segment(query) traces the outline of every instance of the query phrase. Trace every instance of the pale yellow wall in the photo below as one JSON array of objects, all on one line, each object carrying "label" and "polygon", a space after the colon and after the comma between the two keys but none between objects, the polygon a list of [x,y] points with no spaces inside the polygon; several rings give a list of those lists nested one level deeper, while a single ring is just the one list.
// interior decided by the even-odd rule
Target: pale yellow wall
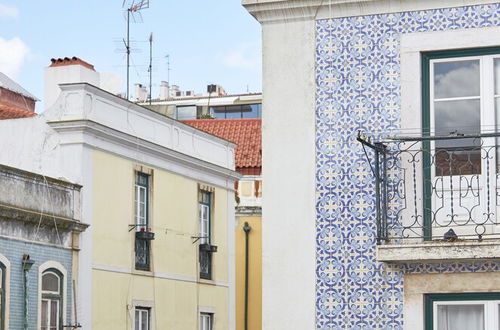
[{"label": "pale yellow wall", "polygon": [[238,217],[238,224],[235,235],[236,243],[236,330],[244,330],[244,295],[245,273],[245,234],[242,228],[247,221],[252,228],[249,234],[249,272],[248,303],[248,329],[254,330],[258,330],[262,328],[262,238],[262,217]]},{"label": "pale yellow wall", "polygon": [[[175,174],[153,168],[151,191],[151,201],[150,226],[156,237],[152,242],[152,272],[135,272],[134,241],[135,230],[129,231],[129,224],[134,224],[134,196],[135,168],[141,164],[99,151],[95,151],[93,174],[93,264],[100,268],[112,268],[107,271],[95,269],[93,273],[93,329],[130,329],[133,315],[133,301],[142,300],[155,303],[155,315],[156,329],[195,329],[198,321],[198,307],[202,306],[214,310],[218,329],[228,329],[228,302],[227,213],[227,191],[216,187],[212,223],[212,244],[217,245],[218,251],[213,254],[213,280],[205,284],[198,283],[198,243],[193,243],[193,236],[199,236],[198,207],[198,182]],[[136,274],[126,274],[113,271],[113,268],[122,272],[132,272]],[[184,281],[164,278],[164,277],[188,279]],[[215,283],[223,283],[217,287]],[[153,273],[159,274],[156,278]]]}]

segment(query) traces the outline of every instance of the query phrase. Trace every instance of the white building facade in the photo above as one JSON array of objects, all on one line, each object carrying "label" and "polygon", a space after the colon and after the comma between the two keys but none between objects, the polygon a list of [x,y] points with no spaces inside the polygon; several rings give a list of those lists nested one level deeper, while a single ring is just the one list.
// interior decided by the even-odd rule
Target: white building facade
[{"label": "white building facade", "polygon": [[[262,25],[263,49],[263,174],[263,276],[263,329],[497,329],[500,285],[497,279],[500,270],[497,219],[498,176],[494,156],[497,116],[495,108],[500,38],[500,5],[492,1],[412,1],[244,0],[243,4]],[[420,152],[413,164],[392,146],[407,146],[410,140]],[[364,145],[358,141],[358,130],[372,136]],[[380,146],[377,159],[370,146]],[[380,167],[382,155],[391,160]],[[451,237],[443,234],[452,228]],[[448,158],[439,158],[439,150]]]}]

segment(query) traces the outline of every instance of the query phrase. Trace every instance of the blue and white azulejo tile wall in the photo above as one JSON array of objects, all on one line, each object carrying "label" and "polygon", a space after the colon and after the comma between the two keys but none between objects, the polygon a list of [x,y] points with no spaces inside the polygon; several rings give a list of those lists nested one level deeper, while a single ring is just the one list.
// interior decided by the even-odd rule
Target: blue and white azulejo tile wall
[{"label": "blue and white azulejo tile wall", "polygon": [[415,264],[398,266],[385,265],[376,261],[375,196],[372,176],[362,150],[356,139],[356,131],[380,132],[398,129],[400,124],[400,38],[401,34],[500,26],[500,4],[477,6],[319,20],[316,24],[316,166],[317,200],[316,329],[403,329],[403,274],[408,273],[482,272],[500,271],[500,264],[494,262],[466,263]]}]

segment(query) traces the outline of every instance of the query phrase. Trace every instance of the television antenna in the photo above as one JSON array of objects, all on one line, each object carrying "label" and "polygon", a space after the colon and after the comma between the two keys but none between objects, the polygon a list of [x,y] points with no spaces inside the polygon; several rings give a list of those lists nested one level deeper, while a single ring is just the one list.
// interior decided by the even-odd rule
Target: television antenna
[{"label": "television antenna", "polygon": [[153,37],[153,33],[151,32],[149,37],[150,55],[148,71],[149,73],[149,103],[151,106],[152,98],[152,51]]},{"label": "television antenna", "polygon": [[127,35],[126,40],[123,40],[126,49],[127,59],[127,82],[126,95],[127,101],[129,98],[130,64],[130,17],[132,16],[135,23],[136,21],[135,14],[137,13],[142,22],[142,16],[140,10],[149,8],[150,0],[124,0],[122,4],[122,8],[126,7],[127,19]]},{"label": "television antenna", "polygon": [[170,70],[171,72],[170,63],[170,56],[168,53],[165,57],[167,62],[167,82],[170,87]]}]

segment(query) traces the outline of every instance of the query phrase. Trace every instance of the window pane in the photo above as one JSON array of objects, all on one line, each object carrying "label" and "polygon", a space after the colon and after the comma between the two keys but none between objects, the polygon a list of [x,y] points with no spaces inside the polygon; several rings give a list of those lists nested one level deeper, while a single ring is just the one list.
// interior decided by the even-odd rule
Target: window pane
[{"label": "window pane", "polygon": [[135,312],[135,330],[140,330],[140,311],[136,309]]},{"label": "window pane", "polygon": [[259,104],[252,104],[248,105],[244,105],[242,106],[242,110],[243,118],[260,118],[261,116],[260,111],[261,105]]},{"label": "window pane", "polygon": [[[495,131],[500,134],[500,97],[496,97],[495,100],[495,112],[496,122]],[[498,173],[500,173],[500,137],[496,137],[496,158],[497,166],[496,164],[497,172]]]},{"label": "window pane", "polygon": [[50,311],[50,329],[54,329],[55,330],[57,329],[58,321],[59,308],[58,307],[58,301],[56,300],[51,300],[50,303],[51,304]]},{"label": "window pane", "polygon": [[[445,101],[435,102],[434,117],[435,132],[437,136],[446,136],[454,133],[459,134],[480,134],[480,102],[478,98],[477,100]],[[454,141],[450,140],[442,142],[439,142],[440,146],[468,146],[473,145],[470,140],[459,139]]]},{"label": "window pane", "polygon": [[142,312],[141,325],[141,330],[148,330],[148,321],[149,317],[148,316],[148,312],[147,310],[143,310]]},{"label": "window pane", "polygon": [[241,119],[242,117],[241,109],[237,111],[227,111],[226,114],[226,119]]},{"label": "window pane", "polygon": [[42,290],[44,291],[59,292],[59,277],[57,276],[53,273],[44,273],[42,279]]},{"label": "window pane", "polygon": [[219,119],[225,119],[226,114],[225,111],[225,106],[218,106],[214,107],[210,107],[210,113],[212,116],[213,117]]},{"label": "window pane", "polygon": [[195,106],[185,106],[179,107],[178,105],[177,110],[177,119],[180,120],[185,120],[196,119],[197,109],[197,107]]},{"label": "window pane", "polygon": [[494,59],[494,63],[495,89],[495,93],[496,95],[500,95],[500,58],[496,59]]},{"label": "window pane", "polygon": [[438,330],[484,330],[484,305],[438,305]]},{"label": "window pane", "polygon": [[48,314],[48,301],[46,300],[42,300],[41,313],[41,329],[43,330],[47,330],[47,326],[48,320],[47,318]]},{"label": "window pane", "polygon": [[437,98],[463,97],[470,96],[480,96],[480,81],[479,60],[466,60],[464,61],[457,61],[434,63],[434,97]]}]

